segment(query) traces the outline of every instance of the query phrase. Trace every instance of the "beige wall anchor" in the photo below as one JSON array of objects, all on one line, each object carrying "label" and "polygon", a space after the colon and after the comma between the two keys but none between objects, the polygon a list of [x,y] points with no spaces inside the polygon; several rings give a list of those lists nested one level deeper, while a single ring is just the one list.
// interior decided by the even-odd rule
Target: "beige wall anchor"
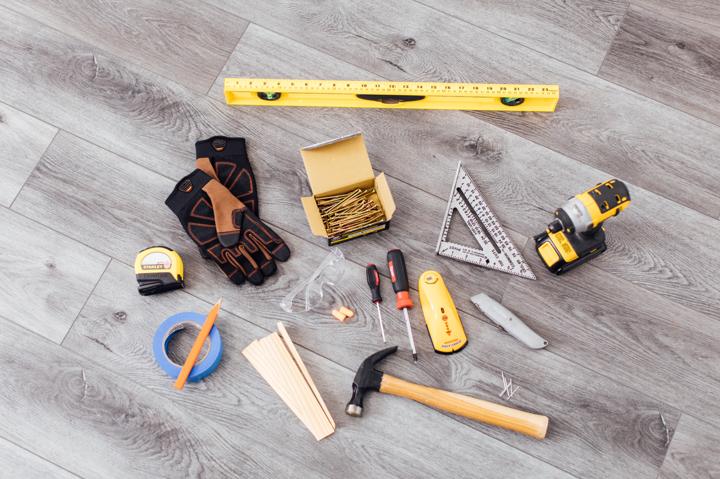
[{"label": "beige wall anchor", "polygon": [[349,308],[345,306],[341,306],[340,308],[334,309],[331,312],[332,316],[337,320],[341,322],[345,322],[346,320],[350,319],[355,315],[354,311]]},{"label": "beige wall anchor", "polygon": [[323,439],[333,433],[335,429],[335,424],[322,398],[283,324],[277,322],[278,331],[251,343],[242,352],[258,372],[311,432],[317,440]]}]

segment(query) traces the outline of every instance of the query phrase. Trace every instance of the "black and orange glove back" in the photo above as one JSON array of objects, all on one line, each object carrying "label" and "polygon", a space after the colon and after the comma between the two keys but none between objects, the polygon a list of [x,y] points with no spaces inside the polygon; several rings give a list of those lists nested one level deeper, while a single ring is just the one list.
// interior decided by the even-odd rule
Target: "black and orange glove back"
[{"label": "black and orange glove back", "polygon": [[245,138],[236,138],[220,136],[215,136],[210,138],[196,142],[196,167],[218,181],[230,190],[232,194],[247,206],[259,217],[258,198],[256,183],[246,150]]},{"label": "black and orange glove back", "polygon": [[190,237],[198,246],[203,256],[212,258],[233,283],[241,284],[246,280],[253,284],[261,284],[265,278],[275,273],[277,269],[275,261],[286,261],[290,255],[290,250],[281,238],[269,227],[260,220],[251,209],[233,195],[230,190],[204,172],[198,169],[179,181],[165,203],[178,217],[183,227]]}]

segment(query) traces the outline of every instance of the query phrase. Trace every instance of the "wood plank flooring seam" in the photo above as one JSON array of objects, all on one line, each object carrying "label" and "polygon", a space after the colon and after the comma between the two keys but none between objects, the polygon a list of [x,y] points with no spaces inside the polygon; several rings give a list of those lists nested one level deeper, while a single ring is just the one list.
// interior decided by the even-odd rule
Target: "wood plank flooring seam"
[{"label": "wood plank flooring seam", "polygon": [[[720,119],[699,107],[697,102],[680,100],[679,86],[686,87],[681,89],[683,97],[702,97],[705,92],[715,92],[718,78],[711,79],[707,76],[715,60],[708,58],[699,60],[692,55],[703,55],[694,47],[690,46],[687,56],[673,59],[671,50],[675,47],[686,49],[685,42],[702,44],[711,39],[720,40],[717,30],[700,21],[684,18],[680,11],[674,11],[672,5],[668,11],[658,2],[638,0],[632,2],[627,13],[628,17],[610,47],[612,54],[597,73],[598,77],[616,84],[621,83],[623,87],[631,91],[638,92],[648,85],[649,92],[657,102],[685,113],[695,118],[720,126]],[[653,72],[652,66],[665,65],[670,70],[672,63],[683,71],[667,72],[667,75],[679,75],[672,79],[664,73]],[[655,33],[637,29],[650,19],[664,23],[649,28]],[[626,55],[639,55],[647,56],[645,63],[629,62]],[[704,104],[713,104],[712,98],[704,98]],[[707,18],[720,19],[709,12]],[[706,65],[708,71],[704,72],[702,65]],[[650,52],[655,48],[660,48],[655,53]],[[677,41],[683,36],[684,42]],[[627,70],[636,70],[632,74]]]},{"label": "wood plank flooring seam", "polygon": [[[164,401],[168,401],[169,399],[140,382],[136,381],[119,371],[110,369],[104,365],[90,357],[76,350],[64,347],[35,332],[30,330],[6,317],[0,314],[0,319],[8,321],[29,333],[34,335],[45,341],[49,341],[53,345],[61,348],[69,354],[82,359],[103,372],[105,374],[112,376],[114,375],[143,390],[146,394]],[[225,427],[221,424],[213,420],[199,414],[185,405],[183,401],[174,401],[174,404],[184,412],[185,416],[194,416],[206,423],[210,423],[217,427]],[[245,321],[241,316],[234,315]],[[168,388],[172,387],[169,382]],[[83,370],[83,365],[79,367]]]},{"label": "wood plank flooring seam", "polygon": [[[534,244],[533,237],[528,237],[523,245],[518,250],[523,257],[528,253],[528,249],[529,245]],[[500,304],[504,304],[505,296],[510,286],[512,279],[504,285],[499,301]],[[487,318],[482,314],[482,320],[488,324],[492,324],[493,326],[498,327],[498,325],[494,323]],[[460,306],[459,310],[463,308]]]},{"label": "wood plank flooring seam", "polygon": [[[146,165],[147,164],[140,163],[120,153],[115,152],[108,149],[96,143],[90,139],[84,136],[80,136],[76,134],[66,130],[58,126],[53,123],[42,120],[8,103],[1,101],[0,102],[18,110],[30,116],[46,123],[58,129],[58,131],[53,138],[53,142],[57,134],[62,131],[65,134],[72,136],[88,143],[104,151],[122,158],[127,161],[156,174],[172,181],[177,181],[177,178],[173,178],[162,172],[156,170]],[[409,187],[427,194],[440,199],[444,199],[444,197],[429,192],[424,189],[414,185],[400,178],[387,174],[385,176],[392,178],[396,181],[406,185]],[[288,133],[289,134],[305,140],[310,144],[315,142],[315,140],[304,137],[281,126],[276,126],[277,128]],[[206,94],[205,97],[212,101],[220,104],[225,105],[224,101],[214,98]],[[276,225],[269,223],[277,229],[280,229],[287,232],[288,234],[292,234],[282,228]],[[508,230],[513,231],[520,236],[525,236],[520,233],[511,229],[506,226],[503,226]],[[83,243],[75,238],[73,238],[63,234],[65,236],[76,241]],[[39,223],[39,224],[43,224],[32,218],[25,217]],[[172,82],[173,80],[168,79],[159,75],[163,78],[167,80]],[[257,117],[254,113],[248,113],[252,116]],[[49,144],[45,151],[51,146]],[[218,75],[218,76],[222,73],[222,69]],[[17,212],[18,211],[12,210],[19,214],[21,213]],[[16,196],[16,199],[19,195],[19,192]],[[548,212],[549,216],[551,213],[549,210]],[[109,53],[105,52],[106,54],[110,55]],[[115,259],[119,258],[113,257]],[[58,232],[51,228],[54,231]]]},{"label": "wood plank flooring seam", "polygon": [[[618,384],[636,393],[640,396],[652,397],[641,389],[637,389],[633,385],[619,381],[611,376],[604,373],[601,369],[596,370],[565,355],[561,354],[556,350],[545,349],[548,354],[562,359],[570,363],[583,370],[588,371],[606,379],[613,383]],[[482,314],[479,314],[473,311],[468,311],[461,306],[457,306],[458,313],[461,313],[461,318],[471,318],[475,320],[480,321],[496,328],[498,326]],[[674,405],[664,400],[659,400],[655,400],[663,405],[683,412],[683,414],[688,414],[679,406]],[[489,368],[494,366],[492,364],[482,361],[485,366]],[[503,296],[499,302],[505,306],[503,302],[505,293],[503,291]],[[410,288],[417,294],[417,290],[411,284]],[[505,289],[506,292],[509,287],[509,282]],[[659,408],[657,412],[661,412]],[[512,307],[507,308],[512,310]],[[714,427],[716,426],[709,424]]]},{"label": "wood plank flooring seam", "polygon": [[[706,123],[715,127],[720,127],[720,126],[707,120],[688,113],[644,95],[638,92],[598,76],[598,75],[579,69],[572,65],[568,66],[575,70],[590,74],[603,81],[620,89],[656,103],[670,109],[682,115],[686,115],[692,118]],[[580,160],[565,153],[561,152],[542,144],[536,142],[530,139],[508,130],[502,129],[507,133],[539,146],[577,162],[580,164],[585,165],[596,170],[601,171],[597,166]],[[255,25],[290,41],[298,43],[311,50],[318,51],[315,47],[311,46],[299,39],[291,37],[259,23],[249,22]],[[337,60],[362,70],[367,71],[364,67],[348,61],[346,59],[338,58],[335,54],[327,52],[321,52]],[[473,115],[473,111],[462,111],[463,114],[470,115],[483,122],[490,124],[482,118]],[[679,205],[676,201],[670,199],[658,192],[651,190],[647,190]],[[387,77],[370,72],[368,74],[384,80],[389,80]],[[485,30],[460,18],[459,20],[477,29]],[[717,219],[704,212],[689,208],[713,219]],[[537,52],[554,61],[558,60],[542,52]],[[454,16],[438,11],[439,13],[455,18]],[[491,32],[489,32],[506,40],[506,38]],[[524,48],[525,46],[513,41]],[[612,174],[608,174],[609,177],[615,176]],[[422,5],[427,7],[424,3]],[[531,49],[534,53],[536,51]]]},{"label": "wood plank flooring seam", "polygon": [[[598,166],[587,163],[548,146],[534,141],[519,135],[511,131],[503,129],[508,134],[512,135],[552,152],[605,174],[608,177],[613,177],[613,174],[600,170]],[[626,87],[604,79],[594,74],[592,74],[601,80],[613,85],[628,92],[659,104],[678,112],[680,114],[684,114],[713,126],[720,127],[720,126],[706,120],[680,110],[634,91]],[[308,45],[300,40],[290,37],[260,24],[253,22],[249,22],[249,25],[253,24],[290,41],[301,44],[311,50],[317,51],[317,49]],[[651,190],[646,190],[682,207],[690,209],[714,220],[720,220],[720,216],[716,218],[704,212],[679,203],[672,199],[667,197],[661,193]],[[445,199],[447,198],[429,192],[386,173],[387,176],[433,196],[437,198]],[[341,58],[336,57],[333,53],[321,52],[339,61],[365,71],[365,68]],[[462,111],[461,113],[469,115],[485,123],[488,123],[484,119],[474,116],[472,111]],[[304,138],[297,133],[276,125],[276,127],[293,135]],[[368,74],[383,80],[389,80],[387,77],[369,72]],[[225,104],[224,99],[217,99],[207,94],[205,96],[210,99]],[[252,116],[258,116],[250,111],[248,114]],[[543,53],[543,54],[549,58],[555,59]],[[551,210],[547,213],[552,214]]]},{"label": "wood plank flooring seam", "polygon": [[72,329],[79,317],[82,312],[95,291],[102,278],[107,271],[114,258],[110,257],[109,258],[102,273],[98,278],[86,299],[73,320],[59,344],[62,346],[69,333]]},{"label": "wood plank flooring seam", "polygon": [[[61,127],[52,122],[39,118],[31,113],[29,113],[20,108],[9,103],[5,101],[0,100],[0,104],[1,103],[19,111],[37,120],[45,123],[52,126],[57,129],[57,131],[53,138],[53,141],[50,142],[43,153],[43,154],[38,161],[38,165],[42,159],[49,148],[60,132],[71,136],[77,138],[94,146],[113,155],[121,157],[125,160],[143,168],[149,171],[159,175],[165,178],[173,181],[177,181],[179,179],[172,178],[161,172],[155,170],[151,168],[146,165],[139,163],[130,158],[119,153],[114,152],[110,150],[103,146],[96,143],[91,139],[85,136],[80,136]],[[168,81],[173,82],[173,80],[158,75],[162,78]],[[193,93],[192,90],[187,90],[192,94],[201,95],[200,93]],[[12,203],[19,197],[19,191]],[[106,54],[112,56],[112,54],[102,51]],[[180,85],[182,88],[186,88],[184,86]],[[28,180],[32,174],[28,176]],[[12,210],[15,211],[17,214],[17,210]],[[74,238],[73,239],[78,240]]]},{"label": "wood plank flooring seam", "polygon": [[[3,4],[2,7],[7,9],[18,15],[19,15],[41,24],[50,29],[61,34],[90,45],[90,43],[69,32],[66,32],[47,23],[41,20],[15,9],[10,6]],[[173,81],[172,79],[153,69],[148,66],[144,66],[136,63],[128,59],[126,61],[135,66],[152,72],[168,80]],[[241,35],[241,38],[249,26],[249,22],[233,13],[226,10],[222,10],[228,15],[230,15],[235,18],[247,22],[245,29]],[[202,91],[194,89],[192,86],[178,83],[193,93],[202,94]],[[98,48],[94,45],[91,46],[112,56],[121,57],[118,54],[109,52],[102,48]],[[207,6],[214,8],[218,8],[206,2],[202,2]],[[234,48],[228,52],[228,57],[233,54]],[[214,82],[209,85],[211,89],[214,83]],[[237,42],[234,47],[237,48]],[[222,66],[220,72],[222,72]]]},{"label": "wood plank flooring seam", "polygon": [[[657,4],[651,2],[640,0],[630,0],[630,7],[640,10],[650,11],[654,14],[664,19],[669,22],[674,22],[689,28],[694,28],[703,29],[711,34],[717,35],[717,31],[710,25],[702,23],[695,25],[680,16],[671,16],[664,10],[657,8]],[[706,18],[713,18],[711,16]]]},{"label": "wood plank flooring seam", "polygon": [[[618,381],[612,377],[604,374],[574,360],[550,350],[546,351],[551,355],[556,356],[584,370],[602,377],[613,383],[615,383],[627,388],[634,392],[639,396],[645,396],[650,397],[646,393],[627,384]],[[550,463],[531,453],[502,440],[494,438],[502,443],[564,472],[573,477],[579,477],[574,475],[569,471],[555,464]],[[331,362],[341,368],[351,371],[353,370],[329,357],[306,346],[300,343],[295,343],[297,347],[301,348]],[[479,316],[473,312],[469,313],[458,306],[458,312],[463,313],[463,317],[469,317],[483,322],[489,325],[496,326],[496,325],[483,316]],[[272,332],[260,323],[256,323],[236,313],[230,313],[264,330]],[[440,411],[435,411],[446,416],[467,427],[473,428],[465,424],[457,417],[451,414]],[[680,410],[683,414],[687,414],[684,410],[663,400],[655,400],[661,404],[670,408]],[[199,300],[210,305],[213,304],[206,299],[187,291],[184,291]],[[315,244],[290,232],[285,232],[303,241],[313,244]],[[482,364],[489,369],[496,368],[493,364],[483,361]],[[345,259],[359,266],[365,265],[347,258]],[[409,288],[417,293],[416,287],[411,284]],[[670,444],[667,445],[665,453],[667,454]],[[380,274],[384,276],[389,280],[389,276],[382,273]],[[658,408],[658,414],[663,412]],[[660,466],[657,467],[659,472]]]},{"label": "wood plank flooring seam", "polygon": [[[70,470],[63,466],[58,464],[53,461],[34,452],[20,445],[8,438],[3,435],[0,435],[1,438],[16,447],[54,466],[80,479],[85,479],[85,477],[77,473]],[[1,317],[7,320],[7,318],[0,316]],[[19,324],[15,323],[13,320],[13,324]],[[32,331],[28,331],[32,333]]]},{"label": "wood plank flooring seam", "polygon": [[[665,453],[658,469],[658,473],[656,478],[659,478],[662,472],[663,466],[668,457],[672,444],[675,439],[674,435],[675,431],[668,431],[669,434],[671,434],[670,440],[666,446]],[[680,426],[681,422],[680,422],[683,417],[689,415],[686,411],[680,409],[680,415],[678,418],[676,425],[676,431]],[[714,428],[715,426],[710,425]]]},{"label": "wood plank flooring seam", "polygon": [[[680,113],[688,116],[696,120],[701,121],[716,127],[720,127],[720,123],[716,123],[707,119],[686,111],[664,102],[656,98],[650,97],[645,95],[641,92],[606,78],[600,75],[613,45],[619,34],[626,15],[631,7],[629,6],[624,15],[622,20],[619,24],[618,31],[616,31],[615,37],[609,46],[603,61],[598,69],[593,75],[598,78],[628,92],[641,96],[656,103],[672,109]],[[689,28],[693,27],[677,19],[668,17],[657,11],[650,8],[646,5],[631,5],[637,8],[650,11],[654,14],[664,18],[668,21],[676,22]]]},{"label": "wood plank flooring seam", "polygon": [[[677,108],[673,106],[663,102],[655,98],[649,97],[645,95],[640,92],[623,85],[614,82],[606,79],[602,77],[598,76],[597,78],[614,85],[633,94],[640,96],[646,99],[668,108],[670,108],[677,112],[681,114],[686,115],[698,121],[706,123],[711,126],[720,128],[720,123],[716,123],[704,118],[695,115],[691,113]],[[659,193],[655,193],[661,196],[663,196]],[[707,216],[709,216],[705,213],[702,213]]]},{"label": "wood plank flooring seam", "polygon": [[[411,0],[442,15],[445,15],[472,26],[490,34],[494,35],[512,43],[528,49],[536,53],[540,54],[564,64],[574,69],[587,72],[585,73],[596,74],[594,72],[581,69],[574,65],[536,49],[528,45],[526,45],[493,31],[486,29],[481,26],[468,21],[463,18],[439,9],[420,0]],[[630,5],[629,0],[626,3],[625,11],[623,13],[623,19]],[[616,36],[622,22],[621,20],[615,30],[615,34]],[[612,41],[608,45],[608,49],[605,55],[609,52]]]},{"label": "wood plank flooring seam", "polygon": [[207,96],[214,86],[220,76],[223,72],[225,66],[235,51],[242,40],[243,37],[248,28],[252,23],[246,20],[246,25],[237,41],[232,49],[228,54],[223,64],[215,77],[213,81],[209,86],[207,90],[203,95]]},{"label": "wood plank flooring seam", "polygon": [[618,25],[612,40],[611,40],[603,57],[603,58],[595,72],[590,72],[595,76],[604,80],[599,74],[606,60],[619,33],[625,20],[627,13],[631,6],[628,0],[625,10],[621,19]]},{"label": "wood plank flooring seam", "polygon": [[[60,130],[57,126],[45,121],[45,123],[54,127],[56,131],[51,140],[45,148],[39,158],[33,169],[27,177],[23,183],[15,196],[12,201],[8,206],[8,209],[12,209],[13,205],[19,196],[35,169],[40,163],[57,136]],[[37,119],[36,117],[21,110],[17,109],[19,111],[33,118]],[[4,102],[0,102],[12,108],[15,108],[10,105]]]},{"label": "wood plank flooring seam", "polygon": [[[98,277],[93,286],[91,293],[95,289],[110,263],[112,256],[101,251],[93,247],[78,239],[59,231],[54,228],[43,223],[37,219],[29,216],[21,212],[2,205],[0,205],[0,210],[4,210],[23,219],[50,231],[67,240],[90,250],[106,259],[107,261],[102,273]],[[77,311],[73,320],[73,324],[77,318],[92,294],[89,294],[84,300],[82,306]],[[65,332],[63,336],[63,341],[72,327],[72,323]],[[45,338],[56,344],[61,345],[62,339],[59,343],[47,337]],[[16,321],[8,319],[11,323],[25,327]]]},{"label": "wood plank flooring seam", "polygon": [[[651,475],[652,474],[649,470],[648,473],[648,475]],[[301,235],[304,236],[308,236],[306,235]],[[507,287],[506,286],[506,288],[507,288]],[[204,301],[204,300],[203,299],[203,301]],[[317,353],[316,352],[316,354],[317,354]]]},{"label": "wood plank flooring seam", "polygon": [[[317,248],[318,246],[317,245],[313,246]],[[309,241],[306,242],[311,243]]]},{"label": "wood plank flooring seam", "polygon": [[161,175],[164,176],[166,175]]},{"label": "wood plank flooring seam", "polygon": [[[133,163],[169,179],[176,180],[167,176],[164,174],[146,166],[142,165],[123,155],[112,151],[95,143],[83,136],[76,135],[63,129],[51,122],[40,119],[33,115],[17,107],[6,102],[2,102],[34,118],[53,126],[59,130],[88,142],[99,148],[121,157]],[[571,160],[602,172],[596,166],[586,163],[547,146],[520,136],[508,130],[503,130],[510,134],[516,136],[555,153],[563,156]],[[627,91],[656,102],[677,111],[682,114],[686,114],[692,117],[705,122],[714,126],[720,126],[676,109],[654,99],[647,97],[625,87],[606,80],[602,79]],[[243,32],[243,36],[248,27],[252,24],[254,24],[273,33],[289,40],[297,42],[312,50],[316,50],[315,48],[306,44],[301,41],[292,38],[259,24],[250,21]],[[651,191],[652,193],[657,195],[683,207],[689,208],[714,220],[720,220],[720,215],[716,218],[706,214],[705,212],[699,211],[681,204],[655,191]],[[394,180],[399,181],[421,191],[429,194],[438,198],[444,199],[444,198],[429,192],[395,177],[391,176]],[[340,61],[366,71],[363,67],[354,64],[343,59],[340,59],[333,55],[328,53],[328,55]],[[210,96],[209,93],[213,86],[212,85],[208,91],[204,96],[212,100],[225,105],[225,101]],[[168,78],[159,73],[153,72],[155,74],[159,77],[174,83],[176,82],[172,79]],[[296,136],[303,138],[299,135],[284,128],[276,125],[280,129]],[[107,55],[112,57],[117,55],[101,50]],[[226,64],[224,64],[216,78],[220,76]],[[242,36],[235,46],[236,49],[242,40]],[[52,27],[48,27],[60,33],[64,35],[64,33],[57,30]],[[388,78],[378,75],[374,75],[379,78],[386,79]],[[72,37],[81,42],[84,42],[84,40]],[[462,112],[471,115],[473,112]],[[139,65],[135,65],[137,66],[142,69],[143,67]],[[305,138],[307,140],[311,142],[314,141],[306,138]],[[179,85],[183,88],[187,88],[182,85]],[[239,17],[240,18],[247,21],[245,18]],[[232,51],[231,53],[228,59],[232,56]],[[551,57],[543,53],[544,56]],[[131,66],[136,64],[131,62]],[[253,116],[257,116],[251,113],[249,113]],[[613,176],[609,174],[606,176]],[[480,120],[484,122],[481,118]]]},{"label": "wood plank flooring seam", "polygon": [[[42,21],[27,15],[12,8],[6,5],[2,5],[2,7],[7,9],[18,15],[26,18],[34,22],[41,24],[47,28],[61,35],[66,36],[80,42],[90,45],[88,42],[68,32],[65,32],[57,28]],[[131,60],[125,59],[128,63],[138,68],[145,69],[143,66],[136,63]],[[102,51],[107,55],[112,56],[118,56],[109,52],[108,52],[101,48],[98,48],[92,45],[93,48]],[[161,74],[157,73],[153,70],[150,71],[161,76]],[[51,123],[49,123],[57,128],[60,128]],[[189,87],[188,89],[192,91]],[[163,78],[167,78],[163,76]]]},{"label": "wood plank flooring seam", "polygon": [[[720,427],[716,424],[708,422],[702,417],[686,411],[681,410],[681,416],[678,420],[678,425],[681,418],[685,416],[690,417],[707,426],[713,428],[720,430]],[[668,445],[668,450],[671,443],[672,444],[674,437],[672,437],[670,442]]]},{"label": "wood plank flooring seam", "polygon": [[[715,478],[719,477],[720,469],[717,465],[717,461],[713,461],[711,457],[717,457],[717,438],[720,434],[720,428],[709,424],[686,412],[682,412],[677,422],[676,432],[671,440],[666,454],[661,465],[657,478],[702,477]],[[695,429],[696,426],[706,427],[713,432]],[[701,436],[695,439],[688,429],[695,430],[693,431]],[[688,424],[688,420],[696,421],[698,424]],[[703,445],[692,444],[693,439]],[[691,444],[682,444],[690,440]],[[706,450],[702,449],[707,443]]]},{"label": "wood plank flooring seam", "polygon": [[[515,445],[510,444],[498,438],[491,436],[468,425],[459,420],[456,416],[432,408],[428,408],[428,412],[445,416],[453,420],[462,427],[471,429],[473,433],[480,434],[489,440],[498,442],[517,451],[522,454],[533,458],[565,473],[572,477],[579,477],[575,475],[528,452]],[[158,396],[162,398],[160,394],[140,383],[135,381],[118,371],[109,369],[95,360],[73,349],[65,348],[69,352],[78,356],[88,361],[104,371],[112,374],[116,374],[126,380],[137,385],[151,394]],[[296,347],[302,348],[306,352],[316,355],[347,371],[354,372],[354,370],[320,354],[310,349],[299,343],[295,343]],[[270,333],[274,331],[235,313],[227,312],[237,318]],[[186,290],[181,291],[207,304],[209,308],[212,304],[205,299],[190,293]],[[177,405],[191,414],[193,413],[181,403]],[[5,316],[0,315],[1,318],[8,320]],[[38,334],[33,332],[28,330],[29,333]]]},{"label": "wood plank flooring seam", "polygon": [[[668,459],[668,455],[670,451],[673,441],[675,441],[674,433],[667,446],[663,460],[660,465],[656,479],[660,479],[662,472],[663,466],[665,465],[665,461]],[[680,417],[678,419],[677,424],[677,428],[680,428],[682,418],[686,416],[690,416],[696,419],[698,418],[684,411],[681,411]],[[703,423],[707,425],[704,421]],[[710,425],[712,427],[716,426]]]},{"label": "wood plank flooring seam", "polygon": [[[611,381],[616,382],[613,378],[605,375],[600,371],[595,371],[594,369],[590,368],[585,365],[578,363],[572,359],[562,355],[555,352],[550,353],[558,357],[575,365],[584,369],[600,375],[606,378]],[[300,236],[286,230],[280,226],[272,225],[276,229],[284,233],[292,236],[306,243],[317,246],[312,241]],[[480,316],[473,312],[468,312],[460,308],[459,310],[463,315],[472,317],[485,322],[488,324],[493,324],[485,318],[480,317]],[[131,267],[133,266],[129,264],[123,260],[119,258],[109,255],[111,259]],[[121,155],[117,155],[128,161],[130,161],[141,167],[141,168],[149,170],[146,166],[138,164],[127,158]],[[262,325],[256,323],[243,317],[243,319],[263,329]],[[339,366],[345,367],[338,363],[337,363],[330,358],[321,355],[321,356]],[[207,300],[201,297],[195,295],[191,293],[187,293],[200,300],[207,302]],[[75,241],[79,241],[77,239],[67,236],[62,233],[58,233],[61,234]],[[360,266],[364,266],[363,265],[351,259],[350,261]],[[157,174],[166,178],[171,179],[165,175],[158,172]],[[636,389],[630,388],[637,392],[644,395],[643,391],[634,390]],[[72,330],[72,326],[68,330],[65,337],[67,337],[67,334]],[[415,290],[417,294],[415,286],[411,285],[411,289]],[[67,133],[78,138],[85,140],[84,139],[75,135]],[[509,285],[509,282],[505,287],[504,291],[506,291]],[[670,406],[679,409],[671,404],[668,404]],[[35,219],[29,218],[33,221],[37,222]],[[104,151],[110,151],[106,149],[102,148]],[[106,270],[110,263],[110,262],[106,266]],[[104,255],[107,253],[100,252]],[[314,353],[316,351],[309,350]],[[655,293],[649,292],[652,294],[657,294]],[[664,405],[668,403],[666,403],[663,401]],[[109,153],[117,154],[113,152]],[[74,326],[75,321],[72,325]],[[489,363],[484,363],[487,365]],[[563,472],[568,472],[567,470]],[[589,265],[592,266],[594,265]]]},{"label": "wood plank flooring seam", "polygon": [[[107,257],[112,260],[112,259],[116,259],[115,257],[95,248],[80,240],[67,234],[57,230],[50,226],[46,225],[38,220],[14,209],[7,208],[12,212],[32,222],[50,230],[59,235],[82,245],[88,248],[97,253]],[[0,206],[1,209],[5,207]],[[128,264],[129,267],[133,265]]]},{"label": "wood plank flooring seam", "polygon": [[[555,352],[550,353],[568,362],[584,369],[600,375],[604,377],[613,382],[617,382],[612,378],[603,374],[599,371],[596,371],[588,367],[562,355]],[[310,240],[291,232],[286,230],[280,226],[271,224],[276,230],[281,231],[285,234],[290,235],[304,242],[314,246],[319,246]],[[463,313],[465,316],[469,316],[485,322],[488,324],[493,324],[486,319],[481,317],[473,312],[468,312],[460,308],[459,311]],[[116,261],[129,267],[133,266],[122,259],[109,255],[112,260]],[[121,155],[118,155],[113,152],[109,152],[118,156],[139,166],[144,169],[151,170],[145,166],[134,162]],[[346,367],[336,362],[331,358],[319,354],[312,350],[309,350],[314,353],[344,368]],[[254,325],[255,325],[265,330],[268,330],[261,325],[241,316],[238,316]],[[190,295],[204,302],[208,301],[206,299],[186,291]],[[357,264],[355,265],[364,266],[364,264],[361,264],[351,259],[350,260],[351,262]],[[78,241],[77,239],[73,238],[62,233],[58,233],[76,241]],[[161,173],[155,173],[168,179],[172,179]],[[84,141],[84,139],[75,135],[67,133],[78,138]],[[411,285],[411,289],[415,290],[417,294],[415,286]],[[643,395],[642,391],[639,391],[632,389]],[[34,218],[28,218],[33,221],[37,222]],[[68,333],[72,330],[72,326],[68,331]],[[106,149],[102,148],[104,151],[110,151]],[[101,252],[104,256],[108,254]],[[489,366],[492,366],[487,363],[483,363]],[[505,287],[506,291],[509,283]],[[667,405],[674,407],[670,404]],[[663,401],[664,404],[668,404],[666,403]],[[82,243],[81,241],[78,242]]]}]

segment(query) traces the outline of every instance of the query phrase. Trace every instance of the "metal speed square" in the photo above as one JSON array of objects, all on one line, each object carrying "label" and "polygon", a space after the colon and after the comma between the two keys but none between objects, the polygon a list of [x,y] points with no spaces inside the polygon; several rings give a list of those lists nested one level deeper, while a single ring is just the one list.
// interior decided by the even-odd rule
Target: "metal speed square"
[{"label": "metal speed square", "polygon": [[[444,220],[435,252],[442,256],[534,280],[536,277],[523,257],[514,245],[485,201],[471,178],[459,161]],[[459,213],[477,243],[477,248],[448,241],[451,221],[455,211]]]}]

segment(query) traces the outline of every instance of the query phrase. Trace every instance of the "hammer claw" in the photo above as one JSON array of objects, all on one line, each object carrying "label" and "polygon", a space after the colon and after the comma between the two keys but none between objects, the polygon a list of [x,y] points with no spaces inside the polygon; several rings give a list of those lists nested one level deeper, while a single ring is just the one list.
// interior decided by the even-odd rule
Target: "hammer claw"
[{"label": "hammer claw", "polygon": [[383,373],[375,368],[376,364],[397,351],[398,346],[393,346],[377,352],[366,358],[360,366],[355,376],[353,383],[353,392],[351,398],[346,407],[345,412],[349,415],[358,417],[362,416],[363,406],[363,401],[365,392],[370,390],[379,391],[382,380]]}]

